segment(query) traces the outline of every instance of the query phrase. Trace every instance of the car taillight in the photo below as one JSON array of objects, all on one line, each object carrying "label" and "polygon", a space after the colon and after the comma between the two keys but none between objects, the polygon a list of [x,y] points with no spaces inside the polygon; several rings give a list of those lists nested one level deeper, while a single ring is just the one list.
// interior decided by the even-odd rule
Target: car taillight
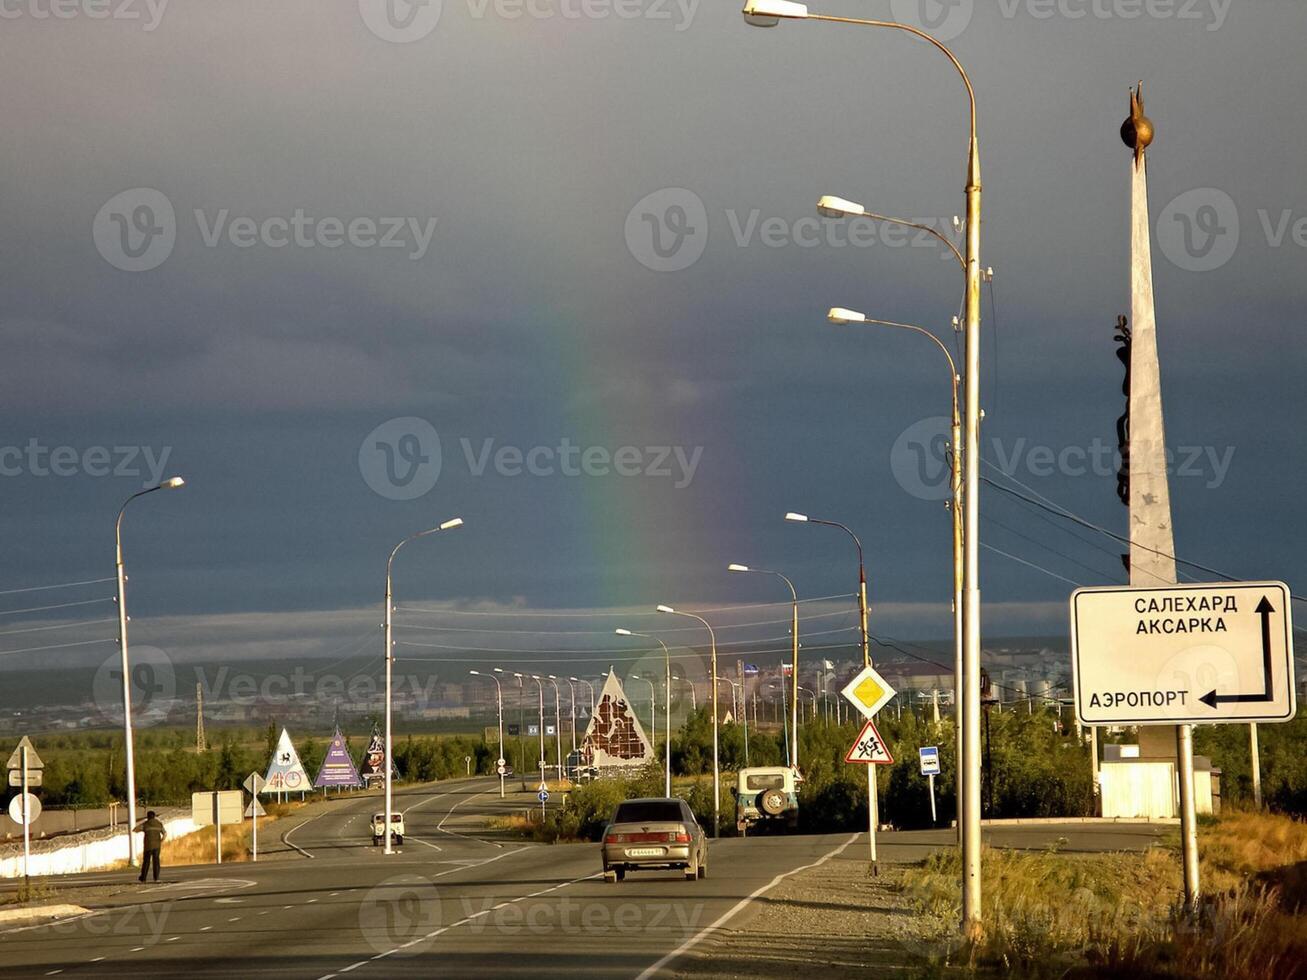
[{"label": "car taillight", "polygon": [[624,843],[626,839],[626,835],[622,834],[608,834],[605,839],[605,843],[614,844]]},{"label": "car taillight", "polygon": [[670,833],[668,835],[668,840],[678,843],[690,843],[690,835],[682,830],[682,832]]}]

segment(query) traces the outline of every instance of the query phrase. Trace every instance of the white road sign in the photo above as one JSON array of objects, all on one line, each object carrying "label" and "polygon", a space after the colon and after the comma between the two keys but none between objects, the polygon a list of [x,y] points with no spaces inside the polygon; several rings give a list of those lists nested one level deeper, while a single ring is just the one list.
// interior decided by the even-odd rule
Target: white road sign
[{"label": "white road sign", "polygon": [[[24,824],[23,817],[23,794],[18,794],[11,799],[8,809],[9,815],[12,821],[20,825]],[[42,807],[39,800],[34,794],[26,793],[28,824],[35,821],[40,815]]]},{"label": "white road sign", "polygon": [[867,666],[847,684],[841,693],[867,719],[873,718],[878,711],[893,698],[896,692],[872,667]]},{"label": "white road sign", "polygon": [[1077,589],[1070,598],[1071,636],[1076,712],[1083,723],[1093,725],[1163,725],[1197,723],[1284,722],[1296,714],[1289,588],[1280,581],[1167,585],[1159,588],[1115,587]]},{"label": "white road sign", "polygon": [[8,770],[21,770],[22,764],[22,748],[27,747],[27,767],[29,771],[44,769],[44,763],[37,754],[28,736],[23,736],[8,760],[7,766]]},{"label": "white road sign", "polygon": [[244,817],[259,817],[266,816],[266,812],[256,795],[247,806],[244,812]]},{"label": "white road sign", "polygon": [[246,791],[256,796],[263,790],[265,783],[263,776],[256,772],[253,772],[244,780],[243,785]]},{"label": "white road sign", "polygon": [[192,794],[192,821],[198,826],[210,826],[214,824],[215,796],[217,799],[217,819],[222,825],[240,824],[243,814],[243,794],[241,790],[227,790],[214,792],[196,792]]},{"label": "white road sign", "polygon": [[[43,770],[39,769],[29,769],[27,775],[27,784],[29,788],[42,786],[43,780]],[[19,769],[9,770],[8,777],[8,785],[12,788],[18,788],[22,786],[22,771]]]}]

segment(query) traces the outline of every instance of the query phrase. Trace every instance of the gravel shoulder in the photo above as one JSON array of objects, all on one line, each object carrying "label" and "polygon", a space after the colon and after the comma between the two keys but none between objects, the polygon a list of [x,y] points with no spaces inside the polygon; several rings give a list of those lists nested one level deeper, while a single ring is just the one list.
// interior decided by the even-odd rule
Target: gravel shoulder
[{"label": "gravel shoulder", "polygon": [[817,971],[823,980],[842,980],[846,978],[948,976],[954,971],[938,966],[954,942],[957,923],[920,913],[899,890],[906,869],[882,864],[879,876],[872,876],[867,858],[846,852],[818,866],[787,878],[670,966],[670,975],[688,980],[725,980],[729,978],[789,978]]}]

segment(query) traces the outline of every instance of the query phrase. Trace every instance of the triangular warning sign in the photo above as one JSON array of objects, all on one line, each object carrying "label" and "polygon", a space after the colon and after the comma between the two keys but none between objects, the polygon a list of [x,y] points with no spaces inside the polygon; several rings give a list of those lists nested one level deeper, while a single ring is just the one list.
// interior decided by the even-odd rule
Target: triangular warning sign
[{"label": "triangular warning sign", "polygon": [[868,720],[845,757],[846,762],[853,763],[890,765],[894,761],[887,745],[880,735],[872,721]]},{"label": "triangular warning sign", "polygon": [[256,796],[247,807],[244,812],[244,817],[257,817],[266,816],[266,812],[259,801]]},{"label": "triangular warning sign", "polygon": [[357,769],[347,749],[343,735],[336,729],[313,784],[314,788],[337,787],[357,787],[363,785]]},{"label": "triangular warning sign", "polygon": [[621,684],[610,668],[608,675],[579,749],[581,764],[599,768],[642,765],[653,756],[653,748],[625,694]]},{"label": "triangular warning sign", "polygon": [[268,769],[263,792],[296,791],[305,791],[311,788],[309,781],[286,729],[283,729]]},{"label": "triangular warning sign", "polygon": [[44,763],[37,754],[28,736],[23,736],[9,758],[7,765],[8,770],[20,770],[22,766],[22,748],[27,747],[27,766],[29,771],[44,769]]}]

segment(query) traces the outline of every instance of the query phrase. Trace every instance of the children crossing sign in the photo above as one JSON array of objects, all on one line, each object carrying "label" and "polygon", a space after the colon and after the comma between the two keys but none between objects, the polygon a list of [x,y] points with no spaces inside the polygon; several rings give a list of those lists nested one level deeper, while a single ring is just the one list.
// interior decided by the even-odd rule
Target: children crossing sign
[{"label": "children crossing sign", "polygon": [[893,764],[893,758],[885,742],[875,727],[874,722],[868,719],[855,742],[844,758],[847,763],[855,763],[889,765]]},{"label": "children crossing sign", "polygon": [[1079,589],[1071,595],[1071,642],[1076,710],[1081,722],[1091,725],[1161,725],[1215,723],[1281,722],[1293,719],[1296,710],[1289,587],[1279,581],[1169,585],[1157,588],[1113,587]]}]

